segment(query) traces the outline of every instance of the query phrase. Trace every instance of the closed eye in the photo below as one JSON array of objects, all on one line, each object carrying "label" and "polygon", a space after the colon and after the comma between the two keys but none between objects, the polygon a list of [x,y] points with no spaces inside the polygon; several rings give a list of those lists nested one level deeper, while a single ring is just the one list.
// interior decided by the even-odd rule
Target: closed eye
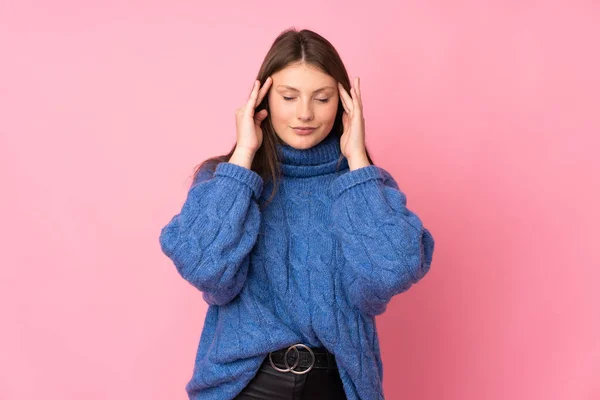
[{"label": "closed eye", "polygon": [[[293,97],[287,97],[283,96],[283,99],[286,101],[290,101],[294,99]],[[324,103],[326,103],[330,100],[328,99],[315,99],[318,101]]]}]

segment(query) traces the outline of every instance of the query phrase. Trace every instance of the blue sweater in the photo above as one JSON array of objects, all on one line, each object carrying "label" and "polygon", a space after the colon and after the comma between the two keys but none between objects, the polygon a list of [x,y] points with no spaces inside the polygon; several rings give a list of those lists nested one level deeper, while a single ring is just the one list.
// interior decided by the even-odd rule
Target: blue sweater
[{"label": "blue sweater", "polygon": [[406,198],[388,172],[374,164],[350,171],[346,157],[338,167],[340,153],[339,140],[331,135],[312,148],[301,150],[281,144],[283,179],[274,200],[262,211],[258,206],[271,195],[272,183],[265,184],[256,172],[229,162],[219,163],[213,173],[202,170],[191,186],[181,210],[160,232],[160,248],[173,262],[179,274],[201,292],[208,308],[196,355],[193,375],[185,387],[190,399],[232,400],[250,381],[269,352],[296,343],[325,347],[335,354],[341,378],[348,400],[383,400],[383,371],[375,317],[384,312],[391,297],[405,291],[424,276],[430,268],[435,241],[417,215],[407,209]]}]

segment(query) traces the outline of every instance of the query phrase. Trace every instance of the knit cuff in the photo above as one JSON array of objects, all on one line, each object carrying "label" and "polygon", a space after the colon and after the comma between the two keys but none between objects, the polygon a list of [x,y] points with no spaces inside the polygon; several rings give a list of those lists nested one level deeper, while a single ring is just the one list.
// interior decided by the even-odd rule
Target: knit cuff
[{"label": "knit cuff", "polygon": [[341,175],[334,180],[331,186],[331,193],[334,199],[336,198],[346,190],[356,185],[370,180],[379,179],[383,182],[385,177],[377,165],[369,165],[364,167],[353,170]]},{"label": "knit cuff", "polygon": [[252,190],[254,197],[258,199],[262,193],[263,183],[262,177],[254,171],[239,165],[228,162],[221,162],[216,166],[214,176],[227,176],[236,180],[248,186]]}]

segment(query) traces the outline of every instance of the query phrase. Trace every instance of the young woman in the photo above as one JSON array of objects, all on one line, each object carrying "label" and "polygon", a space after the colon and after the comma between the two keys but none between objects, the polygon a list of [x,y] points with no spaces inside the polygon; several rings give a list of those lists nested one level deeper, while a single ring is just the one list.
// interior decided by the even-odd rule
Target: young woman
[{"label": "young woman", "polygon": [[193,376],[185,387],[190,399],[328,399],[375,400],[384,399],[382,384],[383,372],[375,317],[385,311],[390,299],[421,279],[430,268],[435,240],[416,214],[406,208],[406,198],[388,172],[374,164],[365,146],[365,129],[359,80],[355,79],[352,86],[345,68],[336,50],[326,39],[311,31],[290,29],[278,36],[265,58],[246,104],[236,111],[237,141],[229,154],[207,160],[199,166],[181,211],[160,232],[160,246],[184,279],[200,290],[209,306],[196,355]]}]

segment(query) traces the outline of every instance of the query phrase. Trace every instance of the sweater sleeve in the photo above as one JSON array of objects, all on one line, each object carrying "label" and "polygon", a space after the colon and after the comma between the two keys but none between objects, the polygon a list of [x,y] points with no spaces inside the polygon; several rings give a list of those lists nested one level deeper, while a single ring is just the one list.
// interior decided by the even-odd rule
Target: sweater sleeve
[{"label": "sweater sleeve", "polygon": [[406,208],[406,198],[391,175],[383,169],[373,164],[342,174],[333,181],[331,189],[333,199],[331,212],[333,229],[341,244],[345,265],[341,272],[343,286],[351,304],[364,313],[374,316],[383,313],[392,297],[409,289],[412,284],[418,282],[430,269],[434,247],[434,240],[430,232],[425,228],[417,215]]},{"label": "sweater sleeve", "polygon": [[179,214],[175,215],[161,231],[159,240],[162,252],[172,260],[177,270],[183,278],[203,293],[203,299],[210,305],[223,305],[232,300],[240,291],[246,280],[249,263],[249,255],[257,239],[261,218],[257,200],[262,192],[263,180],[256,172],[233,163],[220,162],[213,173],[203,170],[198,173],[188,192],[187,197]]}]

